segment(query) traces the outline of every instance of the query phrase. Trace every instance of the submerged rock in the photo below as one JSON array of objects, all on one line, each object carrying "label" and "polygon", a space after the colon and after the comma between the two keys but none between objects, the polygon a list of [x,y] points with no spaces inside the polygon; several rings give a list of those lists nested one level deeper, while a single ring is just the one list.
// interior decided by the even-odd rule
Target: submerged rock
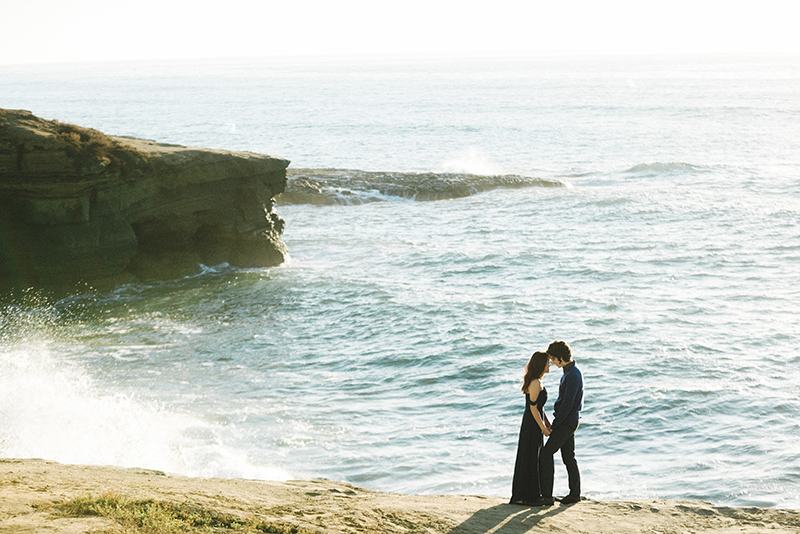
[{"label": "submerged rock", "polygon": [[225,262],[238,267],[261,267],[279,265],[288,253],[281,237],[285,222],[274,212],[274,197],[285,189],[288,160],[254,153],[192,148],[132,138],[108,136],[98,131],[34,117],[29,111],[0,110],[0,287],[31,287],[155,278],[169,279],[197,272],[200,264],[213,265]]}]

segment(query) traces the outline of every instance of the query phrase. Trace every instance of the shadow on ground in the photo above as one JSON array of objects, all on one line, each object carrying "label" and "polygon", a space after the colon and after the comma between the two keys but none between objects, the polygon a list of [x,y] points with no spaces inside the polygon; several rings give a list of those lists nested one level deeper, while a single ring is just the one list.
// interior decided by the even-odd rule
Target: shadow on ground
[{"label": "shadow on ground", "polygon": [[567,510],[568,506],[538,507],[532,507],[508,504],[503,504],[479,510],[466,520],[452,529],[448,534],[520,534],[528,532],[541,521],[546,518],[554,516]]}]

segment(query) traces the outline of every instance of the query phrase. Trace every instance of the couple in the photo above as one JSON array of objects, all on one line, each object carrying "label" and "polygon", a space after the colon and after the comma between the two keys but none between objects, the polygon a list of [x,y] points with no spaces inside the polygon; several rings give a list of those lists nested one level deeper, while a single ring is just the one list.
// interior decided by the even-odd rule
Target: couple
[{"label": "couple", "polygon": [[[545,352],[535,352],[527,365],[522,388],[526,398],[526,407],[521,427],[513,481],[511,504],[519,504],[533,506],[550,506],[554,504],[553,490],[554,476],[554,454],[559,449],[568,474],[569,494],[560,500],[563,505],[580,502],[580,476],[574,450],[575,445],[574,436],[579,424],[580,412],[583,407],[583,377],[572,358],[571,350],[568,344],[562,341],[553,341]],[[563,370],[557,399],[554,405],[554,416],[552,424],[544,413],[544,406],[547,400],[547,392],[540,379],[549,371],[551,362]],[[543,444],[544,436],[548,436],[547,442]]]}]

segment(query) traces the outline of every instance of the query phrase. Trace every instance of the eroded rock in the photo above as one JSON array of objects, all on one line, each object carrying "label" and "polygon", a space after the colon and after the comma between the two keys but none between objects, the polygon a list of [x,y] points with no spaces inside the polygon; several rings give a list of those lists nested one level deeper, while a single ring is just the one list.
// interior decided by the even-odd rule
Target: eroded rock
[{"label": "eroded rock", "polygon": [[241,267],[275,266],[283,262],[288,252],[281,238],[284,222],[274,210],[274,197],[285,189],[287,160],[255,153],[193,148],[130,138],[108,136],[98,131],[37,118],[28,111],[0,110],[0,287],[30,287],[125,279],[172,278],[196,272],[199,264],[214,265],[224,262]]}]

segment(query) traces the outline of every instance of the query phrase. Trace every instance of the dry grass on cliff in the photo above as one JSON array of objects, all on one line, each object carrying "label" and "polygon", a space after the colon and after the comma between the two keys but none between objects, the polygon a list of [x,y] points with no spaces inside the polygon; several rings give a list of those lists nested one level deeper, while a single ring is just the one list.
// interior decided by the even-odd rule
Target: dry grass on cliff
[{"label": "dry grass on cliff", "polygon": [[265,521],[255,518],[242,518],[190,504],[179,504],[151,499],[138,500],[114,493],[108,492],[96,497],[89,495],[74,498],[57,504],[55,508],[58,513],[66,517],[102,517],[112,520],[118,527],[120,532],[132,534],[168,534],[206,532],[248,534],[313,534],[313,532],[295,526]]},{"label": "dry grass on cliff", "polygon": [[97,130],[40,118],[25,110],[12,110],[0,109],[0,139],[5,145],[5,149],[18,152],[17,158],[21,162],[24,154],[35,149],[42,149],[42,138],[53,140],[64,149],[67,157],[72,161],[75,172],[78,176],[103,172],[116,173],[123,177],[133,174],[148,164],[149,155],[108,136]]},{"label": "dry grass on cliff", "polygon": [[54,121],[55,127],[54,136],[64,144],[67,156],[74,161],[77,172],[81,174],[87,169],[98,165],[119,173],[123,176],[129,175],[131,171],[139,168],[148,162],[148,155],[131,147],[125,146],[99,131]]}]

